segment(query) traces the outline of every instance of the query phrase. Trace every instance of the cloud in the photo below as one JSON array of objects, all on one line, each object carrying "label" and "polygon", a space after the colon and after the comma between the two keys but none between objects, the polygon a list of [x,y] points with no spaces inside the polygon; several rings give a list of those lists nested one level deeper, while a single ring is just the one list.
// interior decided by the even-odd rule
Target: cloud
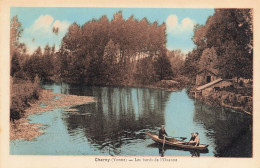
[{"label": "cloud", "polygon": [[172,15],[168,16],[168,17],[166,21],[166,25],[167,33],[170,34],[180,34],[189,33],[193,32],[193,28],[195,24],[195,22],[189,18],[184,18],[181,22],[180,24],[178,18],[176,15]]},{"label": "cloud", "polygon": [[193,49],[195,45],[193,43],[191,39],[193,35],[193,30],[194,26],[196,23],[192,19],[185,17],[180,23],[178,17],[175,15],[169,15],[166,21],[166,31],[168,36],[167,39],[167,43],[166,45],[169,50],[173,50],[180,49],[186,54]]},{"label": "cloud", "polygon": [[65,21],[62,22],[58,20],[57,20],[53,23],[53,27],[58,28],[59,28],[59,31],[64,32],[66,32],[70,24],[69,22]]},{"label": "cloud", "polygon": [[166,25],[168,30],[170,31],[171,29],[171,31],[175,29],[174,28],[178,27],[178,17],[175,15],[172,15],[168,16],[168,17],[166,21]]},{"label": "cloud", "polygon": [[[55,20],[52,16],[48,15],[42,15],[37,18],[29,28],[25,28],[24,31],[23,35],[21,39],[21,42],[23,42],[27,45],[29,53],[33,53],[33,51],[39,46],[43,49],[48,43],[50,46],[55,45],[57,50],[60,44],[62,39],[67,31],[70,24],[69,22],[64,20],[65,21]],[[53,32],[53,28],[54,28],[60,31],[55,33]]]},{"label": "cloud", "polygon": [[40,30],[45,31],[47,32],[52,23],[54,19],[49,15],[41,15],[34,23],[31,28],[34,31],[38,31]]}]

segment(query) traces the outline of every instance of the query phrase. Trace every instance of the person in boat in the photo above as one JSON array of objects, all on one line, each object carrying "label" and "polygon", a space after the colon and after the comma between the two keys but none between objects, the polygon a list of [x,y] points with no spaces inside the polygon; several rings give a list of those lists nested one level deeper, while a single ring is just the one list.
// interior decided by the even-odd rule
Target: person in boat
[{"label": "person in boat", "polygon": [[[165,130],[164,126],[162,125],[160,130],[159,131],[159,137],[160,139],[164,139],[165,136],[169,136],[168,135]],[[167,138],[166,137],[166,139],[167,139]]]},{"label": "person in boat", "polygon": [[195,137],[194,133],[191,133],[191,137],[188,143],[190,144],[191,142],[195,142],[196,135]]},{"label": "person in boat", "polygon": [[200,145],[200,141],[198,131],[195,135],[195,142],[196,142],[195,146],[199,146]]}]

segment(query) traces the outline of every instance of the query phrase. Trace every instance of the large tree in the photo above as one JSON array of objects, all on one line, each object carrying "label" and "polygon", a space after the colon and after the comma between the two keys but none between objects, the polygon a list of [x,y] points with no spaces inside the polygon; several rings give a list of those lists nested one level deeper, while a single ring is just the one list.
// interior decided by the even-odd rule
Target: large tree
[{"label": "large tree", "polygon": [[21,23],[20,23],[17,15],[15,16],[11,19],[10,28],[10,51],[11,57],[14,51],[15,53],[15,50],[17,50],[20,44],[19,39],[21,36],[23,32],[23,29]]},{"label": "large tree", "polygon": [[238,78],[242,77],[247,78],[252,78],[253,60],[253,32],[252,13],[252,9],[216,9],[213,16],[209,17],[205,25],[198,25],[195,27],[195,31],[193,39],[194,43],[197,45],[197,49],[205,50],[206,48],[210,48],[214,47],[217,55],[217,60],[219,61],[218,68],[220,70],[222,77],[234,77]]},{"label": "large tree", "polygon": [[[11,20],[10,27],[10,48],[11,66],[11,71],[10,69],[11,74],[9,75],[13,76],[22,77],[23,75],[22,70],[23,72],[22,65],[24,61],[24,56],[26,51],[26,47],[24,43],[20,43],[19,40],[20,36],[21,37],[23,30],[22,26],[18,19],[18,16],[14,16]],[[18,76],[16,75],[19,74]]]}]

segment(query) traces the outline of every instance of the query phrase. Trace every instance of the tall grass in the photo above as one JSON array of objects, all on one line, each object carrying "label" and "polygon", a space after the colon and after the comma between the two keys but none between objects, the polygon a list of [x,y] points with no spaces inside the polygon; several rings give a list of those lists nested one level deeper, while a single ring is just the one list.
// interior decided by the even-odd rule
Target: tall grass
[{"label": "tall grass", "polygon": [[35,78],[34,82],[33,82],[29,80],[23,80],[15,78],[11,78],[11,96],[10,115],[10,120],[13,121],[17,120],[24,116],[25,114],[25,109],[31,106],[29,104],[38,99],[39,99],[40,94],[40,90],[41,90],[39,85],[40,81],[38,77],[35,77]]}]

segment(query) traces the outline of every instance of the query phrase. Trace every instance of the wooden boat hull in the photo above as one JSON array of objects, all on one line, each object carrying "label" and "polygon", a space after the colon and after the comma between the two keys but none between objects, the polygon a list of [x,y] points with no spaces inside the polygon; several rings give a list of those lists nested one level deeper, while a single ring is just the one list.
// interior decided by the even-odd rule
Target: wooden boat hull
[{"label": "wooden boat hull", "polygon": [[[173,138],[168,138],[170,139],[165,140],[165,145],[181,148],[186,149],[204,150],[206,150],[208,146],[209,145],[201,144],[199,146],[195,146],[190,144],[188,144],[188,142],[178,140]],[[160,139],[158,136],[158,135],[148,132],[145,133],[151,138],[151,139],[157,143],[163,144],[163,139]]]}]

